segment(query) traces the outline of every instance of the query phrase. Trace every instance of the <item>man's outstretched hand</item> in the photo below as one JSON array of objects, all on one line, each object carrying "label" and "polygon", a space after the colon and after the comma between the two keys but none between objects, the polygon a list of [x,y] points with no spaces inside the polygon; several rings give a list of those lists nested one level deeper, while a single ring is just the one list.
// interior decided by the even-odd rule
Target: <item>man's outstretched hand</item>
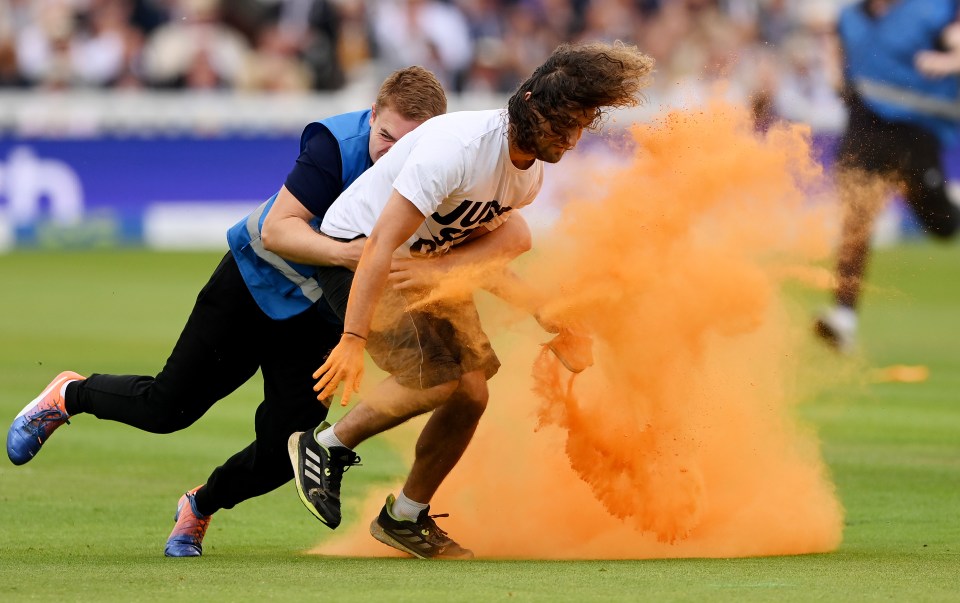
[{"label": "man's outstretched hand", "polygon": [[556,334],[551,340],[543,345],[552,351],[568,371],[579,373],[593,365],[592,339],[587,330],[578,322],[557,318],[554,314],[537,310],[532,314],[538,323],[545,331]]},{"label": "man's outstretched hand", "polygon": [[592,349],[593,345],[592,338],[582,330],[575,330],[561,327],[557,335],[544,345],[554,353],[565,368],[574,373],[579,373],[594,364]]},{"label": "man's outstretched hand", "polygon": [[365,340],[357,336],[345,333],[338,344],[330,353],[322,366],[314,372],[313,377],[318,380],[313,389],[318,392],[317,400],[324,401],[330,399],[341,382],[345,383],[341,403],[342,407],[347,405],[353,393],[358,392],[363,375]]}]

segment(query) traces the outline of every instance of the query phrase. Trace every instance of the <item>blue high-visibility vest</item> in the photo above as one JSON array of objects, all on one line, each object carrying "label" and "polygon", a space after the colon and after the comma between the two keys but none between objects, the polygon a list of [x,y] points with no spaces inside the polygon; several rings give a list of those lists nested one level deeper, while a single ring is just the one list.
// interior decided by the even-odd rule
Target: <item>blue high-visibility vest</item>
[{"label": "blue high-visibility vest", "polygon": [[[322,297],[322,291],[313,276],[315,267],[286,260],[264,248],[261,239],[262,226],[279,192],[227,231],[228,244],[247,286],[260,308],[273,319],[286,319],[301,313]],[[312,123],[305,128],[300,140],[300,153],[304,151],[307,143],[321,127],[326,127],[337,140],[341,157],[342,192],[372,165],[369,150],[371,110],[338,115]],[[310,225],[318,232],[323,216],[316,216]]]},{"label": "blue high-visibility vest", "polygon": [[960,77],[929,78],[919,72],[914,65],[914,57],[920,51],[936,49],[943,29],[958,17],[958,4],[957,0],[902,0],[892,4],[886,13],[878,17],[869,16],[862,1],[845,7],[839,17],[838,30],[845,58],[844,76],[870,110],[887,121],[911,123],[935,132],[945,143],[951,143],[958,137],[960,125]]}]

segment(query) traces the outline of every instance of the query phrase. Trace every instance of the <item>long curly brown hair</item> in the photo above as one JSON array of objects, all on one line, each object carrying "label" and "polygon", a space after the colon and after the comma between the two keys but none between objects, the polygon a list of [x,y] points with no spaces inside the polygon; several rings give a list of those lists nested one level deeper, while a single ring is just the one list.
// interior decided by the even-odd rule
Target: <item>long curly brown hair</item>
[{"label": "long curly brown hair", "polygon": [[[614,43],[562,44],[551,55],[517,90],[508,101],[509,130],[512,142],[520,151],[534,152],[536,138],[544,122],[548,122],[555,133],[579,126],[579,120],[570,116],[595,113],[595,117],[589,128],[593,129],[599,126],[605,109],[636,106],[643,101],[641,92],[649,83],[654,61],[635,47],[618,41]],[[530,100],[524,100],[527,92],[531,93]]]}]

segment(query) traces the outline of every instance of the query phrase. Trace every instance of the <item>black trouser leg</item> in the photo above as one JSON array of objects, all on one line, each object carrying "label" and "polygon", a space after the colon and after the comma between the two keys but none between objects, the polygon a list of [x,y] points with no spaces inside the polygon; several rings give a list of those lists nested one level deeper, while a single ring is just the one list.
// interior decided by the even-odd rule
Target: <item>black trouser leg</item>
[{"label": "black trouser leg", "polygon": [[249,353],[251,332],[265,318],[246,289],[233,258],[227,254],[200,293],[181,335],[163,369],[156,377],[95,374],[67,389],[67,406],[73,412],[87,412],[103,419],[118,421],[152,433],[170,433],[187,427],[198,419],[215,403],[247,381],[258,370],[259,358]]},{"label": "black trouser leg", "polygon": [[928,233],[938,238],[945,239],[952,237],[960,227],[960,210],[949,198],[946,187],[946,178],[942,157],[942,145],[934,134],[915,128],[911,135],[912,140],[907,143],[904,157],[898,171],[905,186],[905,199]]},{"label": "black trouser leg", "polygon": [[907,202],[928,233],[941,238],[952,237],[960,226],[960,209],[951,202],[947,195],[939,138],[933,133],[911,124],[887,122],[871,112],[860,101],[851,103],[850,122],[839,146],[840,196],[844,206],[844,221],[838,253],[836,302],[841,305],[855,307],[859,299],[871,248],[870,238],[875,220],[889,192],[887,183],[903,184]]},{"label": "black trouser leg", "polygon": [[69,412],[88,412],[102,419],[115,420],[153,433],[169,433],[190,426],[214,404],[246,382],[261,368],[264,380],[264,399],[256,413],[256,440],[213,471],[206,485],[197,492],[198,507],[207,514],[277,488],[293,476],[285,446],[290,433],[314,427],[326,417],[326,409],[315,397],[312,374],[339,339],[341,327],[331,325],[313,308],[289,320],[272,320],[259,309],[243,281],[233,257],[228,252],[199,295],[196,304],[163,370],[156,377],[95,374],[68,387],[67,400]]},{"label": "black trouser leg", "polygon": [[243,450],[233,456],[211,474],[205,486],[197,494],[197,503],[202,512],[211,513],[221,508],[230,508],[242,501],[276,489],[290,480],[293,474],[287,450],[287,440],[292,433],[314,428],[326,417],[327,409],[316,397],[312,375],[339,340],[342,327],[332,325],[322,318],[314,307],[304,313],[284,321],[271,321],[271,328],[260,333],[257,343],[262,348],[264,389],[264,401],[257,409],[255,422],[256,440]]}]

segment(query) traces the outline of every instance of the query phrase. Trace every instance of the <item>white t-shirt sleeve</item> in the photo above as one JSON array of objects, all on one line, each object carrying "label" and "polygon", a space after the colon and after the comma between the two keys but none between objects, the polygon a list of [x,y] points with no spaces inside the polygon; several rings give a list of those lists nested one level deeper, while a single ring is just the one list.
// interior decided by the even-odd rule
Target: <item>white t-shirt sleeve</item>
[{"label": "white t-shirt sleeve", "polygon": [[414,204],[426,218],[432,215],[444,200],[462,186],[465,174],[466,152],[463,144],[454,138],[440,133],[440,135],[424,136],[417,141],[393,183],[393,188]]}]

